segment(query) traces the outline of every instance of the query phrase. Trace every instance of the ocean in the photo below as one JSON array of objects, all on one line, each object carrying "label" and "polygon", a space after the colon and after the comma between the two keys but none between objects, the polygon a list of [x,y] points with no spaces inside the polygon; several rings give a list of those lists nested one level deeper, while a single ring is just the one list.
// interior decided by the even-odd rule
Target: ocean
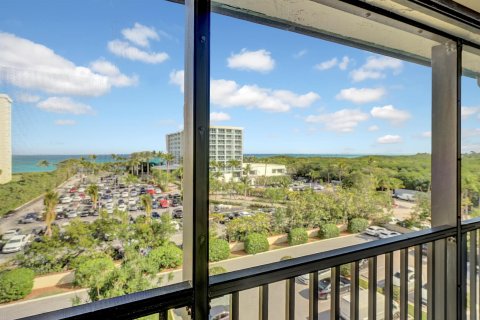
[{"label": "ocean", "polygon": [[[56,164],[67,159],[75,158],[79,159],[83,157],[88,159],[88,155],[13,155],[13,173],[38,172],[46,172],[55,170]],[[283,155],[293,157],[325,157],[348,158],[360,157],[365,155],[343,154],[246,154],[243,156],[254,156],[258,158],[262,158]],[[97,155],[96,162],[100,163],[112,161],[111,155]],[[38,166],[38,163],[43,160],[47,160],[51,166],[43,167]],[[124,157],[129,155],[120,155]]]},{"label": "ocean", "polygon": [[[88,155],[13,155],[12,160],[12,173],[39,172],[46,172],[55,170],[57,164],[62,161],[69,159],[75,158],[79,159],[83,157],[88,159]],[[112,160],[111,155],[97,155],[96,162],[99,163],[108,162]],[[46,167],[42,167],[38,166],[38,163],[43,160],[49,161],[50,165]]]}]

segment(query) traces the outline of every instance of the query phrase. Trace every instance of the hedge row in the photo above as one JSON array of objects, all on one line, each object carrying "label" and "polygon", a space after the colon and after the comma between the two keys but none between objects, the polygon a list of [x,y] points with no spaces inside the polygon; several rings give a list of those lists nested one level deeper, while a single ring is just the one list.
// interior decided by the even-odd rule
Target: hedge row
[{"label": "hedge row", "polygon": [[32,291],[33,285],[34,275],[34,271],[26,268],[19,268],[14,270],[6,271],[0,273],[0,303],[12,301],[24,298]]},{"label": "hedge row", "polygon": [[264,234],[257,233],[253,233],[246,236],[244,244],[246,253],[249,254],[254,254],[262,252],[268,251],[269,247],[267,236]]},{"label": "hedge row", "polygon": [[288,241],[289,245],[297,245],[307,243],[308,239],[308,235],[306,230],[303,228],[295,228],[291,230],[290,231],[288,235]]}]

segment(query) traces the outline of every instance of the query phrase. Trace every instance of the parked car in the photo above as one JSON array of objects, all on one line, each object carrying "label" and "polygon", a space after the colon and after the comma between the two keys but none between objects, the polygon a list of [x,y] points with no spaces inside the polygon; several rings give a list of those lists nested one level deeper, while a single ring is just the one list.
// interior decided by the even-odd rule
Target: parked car
[{"label": "parked car", "polygon": [[[358,305],[358,319],[368,319],[369,315],[369,303],[368,290],[360,288],[359,290]],[[340,320],[349,320],[353,318],[350,315],[351,307],[350,309],[351,296],[348,292],[347,294],[343,294],[340,298]],[[385,306],[385,297],[382,293],[377,293],[376,296],[377,303],[376,314],[376,319],[385,319],[385,308],[377,306]],[[392,319],[400,319],[400,310],[399,305],[396,301],[392,301]]]},{"label": "parked car", "polygon": [[175,219],[179,219],[183,218],[183,209],[177,208],[179,209],[174,209],[172,212],[172,217]]},{"label": "parked car", "polygon": [[[411,267],[409,267],[407,273],[407,281],[408,285],[410,285],[414,283],[415,277],[415,270]],[[401,280],[401,276],[400,272],[395,272],[392,279],[392,284],[395,286],[400,287]]]},{"label": "parked car", "polygon": [[378,236],[380,239],[384,239],[394,237],[400,235],[401,235],[401,233],[393,231],[388,230],[384,230],[379,232]]},{"label": "parked car", "polygon": [[67,213],[67,218],[76,218],[78,216],[77,212],[73,211],[71,211]]},{"label": "parked car", "polygon": [[368,235],[378,237],[380,232],[385,231],[387,231],[388,230],[382,227],[376,226],[369,226],[364,232]]},{"label": "parked car", "polygon": [[118,210],[122,211],[126,211],[127,209],[127,205],[125,204],[121,204],[118,206]]},{"label": "parked car", "polygon": [[12,229],[8,230],[3,234],[2,235],[2,240],[6,241],[11,239],[13,237],[20,234],[20,229],[18,228],[16,229]]},{"label": "parked car", "polygon": [[3,247],[2,249],[2,253],[10,253],[17,252],[21,250],[26,246],[28,242],[29,236],[25,235],[18,235],[14,236],[10,239],[8,241]]},{"label": "parked car", "polygon": [[38,214],[34,213],[29,213],[19,220],[19,223],[25,224],[32,223],[38,220],[39,220],[39,218]]},{"label": "parked car", "polygon": [[[331,292],[331,278],[328,278],[320,280],[318,284],[319,286],[318,292],[319,298],[325,300],[330,298]],[[342,294],[350,291],[350,288],[351,284],[350,280],[346,278],[341,276],[340,279],[340,294]]]},{"label": "parked car", "polygon": [[[306,275],[302,275],[295,278],[295,281],[299,284],[308,285],[309,283],[309,274],[304,274]],[[331,270],[329,269],[326,269],[318,271],[318,278],[321,279],[329,278],[331,273]]]},{"label": "parked car", "polygon": [[62,197],[61,202],[63,204],[67,204],[72,202],[72,198],[68,196],[63,198]]},{"label": "parked car", "polygon": [[161,217],[159,213],[157,212],[152,212],[151,216],[153,220],[154,219],[159,219]]}]

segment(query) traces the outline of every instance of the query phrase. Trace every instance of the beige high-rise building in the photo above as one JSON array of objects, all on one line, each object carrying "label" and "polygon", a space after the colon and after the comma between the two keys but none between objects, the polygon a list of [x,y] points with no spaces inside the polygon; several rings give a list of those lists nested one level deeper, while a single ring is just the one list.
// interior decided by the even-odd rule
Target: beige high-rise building
[{"label": "beige high-rise building", "polygon": [[12,177],[12,145],[11,122],[11,107],[12,101],[7,94],[0,94],[0,171],[0,185],[11,181]]}]

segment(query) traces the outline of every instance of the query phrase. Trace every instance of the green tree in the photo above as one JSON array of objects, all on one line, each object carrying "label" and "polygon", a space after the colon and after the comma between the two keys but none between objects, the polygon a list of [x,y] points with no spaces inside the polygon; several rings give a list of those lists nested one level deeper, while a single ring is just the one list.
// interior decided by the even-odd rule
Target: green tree
[{"label": "green tree", "polygon": [[97,209],[98,197],[98,192],[99,190],[97,185],[96,184],[92,184],[87,188],[86,192],[91,198],[93,204],[93,208],[96,210]]},{"label": "green tree", "polygon": [[51,190],[46,193],[44,197],[44,201],[43,201],[45,208],[45,221],[47,229],[46,230],[45,234],[48,238],[52,236],[52,230],[51,226],[54,221],[55,221],[56,215],[55,207],[56,207],[59,201],[58,193],[54,191]]},{"label": "green tree", "polygon": [[149,194],[145,194],[140,197],[140,201],[142,205],[145,209],[146,215],[146,223],[149,224],[151,223],[152,204],[152,199],[150,195]]}]

